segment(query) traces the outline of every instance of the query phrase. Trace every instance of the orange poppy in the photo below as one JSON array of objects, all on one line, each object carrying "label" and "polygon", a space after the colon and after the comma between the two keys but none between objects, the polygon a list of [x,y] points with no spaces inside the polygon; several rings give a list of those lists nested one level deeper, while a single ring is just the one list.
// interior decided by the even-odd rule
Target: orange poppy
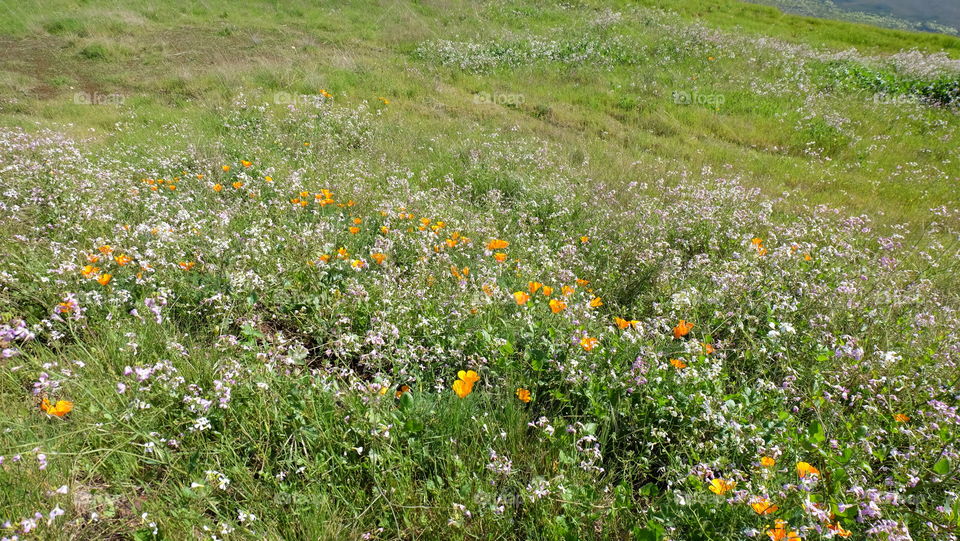
[{"label": "orange poppy", "polygon": [[683,319],[681,319],[677,325],[673,329],[673,335],[675,339],[678,339],[688,335],[691,330],[694,326],[694,324]]}]

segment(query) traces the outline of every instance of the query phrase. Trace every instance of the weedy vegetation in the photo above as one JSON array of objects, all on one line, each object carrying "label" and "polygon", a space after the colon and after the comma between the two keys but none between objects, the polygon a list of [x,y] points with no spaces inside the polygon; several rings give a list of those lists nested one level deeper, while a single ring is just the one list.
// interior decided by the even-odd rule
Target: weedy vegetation
[{"label": "weedy vegetation", "polygon": [[960,534],[960,346],[958,340],[960,39],[788,16],[766,7],[727,1],[395,1],[377,3],[97,1],[6,2],[0,30],[0,528],[3,539],[476,539],[957,539]]}]

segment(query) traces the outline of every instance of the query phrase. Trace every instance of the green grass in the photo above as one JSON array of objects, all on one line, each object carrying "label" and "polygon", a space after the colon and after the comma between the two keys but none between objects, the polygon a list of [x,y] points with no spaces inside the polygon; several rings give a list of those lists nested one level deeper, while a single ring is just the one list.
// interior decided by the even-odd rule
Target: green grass
[{"label": "green grass", "polygon": [[[922,540],[960,529],[956,470],[957,428],[943,408],[956,404],[957,244],[960,162],[957,86],[960,39],[786,15],[772,8],[727,0],[574,1],[203,2],[56,0],[0,5],[0,219],[0,330],[11,334],[23,319],[37,338],[1,343],[18,353],[0,361],[0,523],[61,507],[67,515],[36,531],[50,538],[299,538],[736,539],[785,519],[810,539],[821,538],[810,504],[829,506],[834,521],[862,536],[878,522],[857,521],[858,487],[896,493],[903,505],[883,504],[883,513]],[[706,489],[712,476],[736,479],[746,498],[768,494],[782,509],[769,517]],[[541,288],[521,307],[513,293],[530,290],[529,281],[552,285],[569,306],[554,314]],[[74,401],[75,410],[61,420],[38,412],[40,395]],[[458,370],[480,371],[477,389],[463,400],[450,391]],[[797,461],[809,461],[824,471],[819,481],[797,490]],[[687,339],[671,335],[680,318],[697,323]],[[759,456],[777,456],[777,469],[759,467]],[[514,397],[518,386],[533,392],[530,404]],[[595,351],[581,346],[585,334],[601,340]],[[321,207],[322,189],[333,190],[335,202]],[[509,240],[508,248],[486,249],[492,238]],[[80,305],[58,315],[73,294]],[[618,329],[614,317],[638,321]]]}]

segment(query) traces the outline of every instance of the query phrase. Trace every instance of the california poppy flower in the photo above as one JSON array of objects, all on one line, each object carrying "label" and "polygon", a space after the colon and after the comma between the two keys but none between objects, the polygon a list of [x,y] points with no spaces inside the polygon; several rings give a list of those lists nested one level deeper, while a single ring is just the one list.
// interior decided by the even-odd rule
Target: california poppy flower
[{"label": "california poppy flower", "polygon": [[453,384],[453,389],[459,398],[464,398],[472,392],[473,386],[480,378],[476,372],[472,370],[464,371],[462,370],[458,372],[458,379]]},{"label": "california poppy flower", "polygon": [[223,185],[218,183],[211,188],[216,192],[220,192],[223,188]]},{"label": "california poppy flower", "polygon": [[395,394],[395,398],[399,399],[400,398],[401,398],[403,394],[409,391],[410,391],[410,387],[407,385],[401,385],[398,390],[396,390]]},{"label": "california poppy flower", "polygon": [[457,379],[453,384],[453,389],[457,396],[462,399],[469,395],[472,391],[472,385],[462,380]]},{"label": "california poppy flower", "polygon": [[522,388],[517,388],[515,394],[519,400],[525,403],[529,403],[531,400],[531,394],[529,390]]},{"label": "california poppy flower", "polygon": [[852,536],[852,532],[846,529],[838,522],[836,523],[826,525],[828,529],[835,533],[834,535],[845,538]]},{"label": "california poppy flower", "polygon": [[112,279],[112,275],[108,273],[105,273],[100,275],[97,279],[97,280],[101,285],[106,286]]},{"label": "california poppy flower", "polygon": [[51,404],[48,399],[44,398],[40,405],[41,410],[50,415],[62,418],[73,409],[73,403],[65,400],[58,400],[55,404]]},{"label": "california poppy flower", "polygon": [[352,234],[358,234],[361,230],[360,228],[355,226],[351,226],[348,231]]},{"label": "california poppy flower", "polygon": [[705,355],[709,355],[715,352],[715,349],[711,344],[707,343],[702,343]]},{"label": "california poppy flower", "polygon": [[565,285],[561,287],[561,294],[564,296],[568,296],[572,295],[575,291],[576,290],[572,287],[567,285]]},{"label": "california poppy flower", "polygon": [[683,360],[677,359],[670,359],[670,365],[679,370],[685,369],[688,365]]},{"label": "california poppy flower", "polygon": [[894,415],[894,419],[896,422],[905,423],[909,421],[910,417],[906,415],[901,413],[898,413]]},{"label": "california poppy flower", "polygon": [[810,474],[819,475],[820,471],[809,463],[800,461],[802,462],[798,462],[796,466],[798,475],[801,478],[803,478]]},{"label": "california poppy flower", "polygon": [[776,461],[774,458],[767,456],[762,456],[760,459],[761,466],[769,468],[776,466]]},{"label": "california poppy flower", "polygon": [[462,371],[458,371],[458,378],[472,384],[477,382],[481,379],[477,372],[470,370],[465,371],[461,370]]},{"label": "california poppy flower", "polygon": [[535,294],[543,285],[542,283],[531,281],[532,282],[528,282],[528,290],[530,294]]},{"label": "california poppy flower", "polygon": [[114,258],[117,264],[121,266],[124,266],[132,261],[132,258],[129,256],[124,254],[120,254],[122,255],[119,255]]},{"label": "california poppy flower", "polygon": [[530,299],[530,295],[526,293],[521,291],[513,292],[513,296],[518,306],[519,305],[525,305]]},{"label": "california poppy flower", "polygon": [[798,541],[802,539],[797,533],[796,531],[790,531],[787,522],[779,519],[775,523],[775,527],[767,530],[767,534],[771,541]]},{"label": "california poppy flower", "polygon": [[673,329],[673,335],[675,339],[678,339],[688,335],[694,326],[694,324],[683,319],[681,319],[678,323]]},{"label": "california poppy flower", "polygon": [[550,299],[549,306],[552,312],[556,314],[566,309],[567,306],[566,303],[558,299]]},{"label": "california poppy flower", "polygon": [[85,265],[81,270],[81,274],[86,278],[91,278],[99,272],[100,268],[90,265]]},{"label": "california poppy flower", "polygon": [[507,254],[505,253],[499,252],[494,254],[494,258],[497,262],[502,263],[507,260]]},{"label": "california poppy flower", "polygon": [[602,299],[599,297],[595,297],[590,301],[589,306],[592,308],[596,308],[603,305]]},{"label": "california poppy flower", "polygon": [[499,239],[492,239],[488,244],[486,249],[490,251],[506,249],[509,245],[509,242]]},{"label": "california poppy flower", "polygon": [[231,167],[232,166],[227,165],[223,165],[222,168],[223,171],[226,172],[230,171]]},{"label": "california poppy flower", "polygon": [[581,243],[585,243],[584,244],[589,242],[589,237],[587,236],[581,236],[580,239]]},{"label": "california poppy flower", "polygon": [[779,507],[771,502],[768,498],[756,497],[751,499],[749,503],[752,509],[759,515],[766,515],[771,514],[777,511]]},{"label": "california poppy flower", "polygon": [[542,286],[542,287],[541,291],[544,296],[551,296],[554,290],[554,288],[550,286]]},{"label": "california poppy flower", "polygon": [[734,481],[727,480],[719,478],[712,479],[708,488],[712,492],[719,495],[723,495],[736,487],[737,483]]},{"label": "california poppy flower", "polygon": [[386,254],[380,253],[375,253],[371,255],[371,256],[378,265],[382,265],[386,259],[387,258]]},{"label": "california poppy flower", "polygon": [[190,262],[189,262],[182,261],[177,264],[185,271],[189,271],[195,266],[195,262],[190,261]]},{"label": "california poppy flower", "polygon": [[593,337],[586,336],[581,339],[580,342],[581,347],[586,351],[591,351],[599,344],[599,340],[597,338]]},{"label": "california poppy flower", "polygon": [[254,164],[252,162],[245,160],[241,160],[241,164],[245,167],[250,167]]}]

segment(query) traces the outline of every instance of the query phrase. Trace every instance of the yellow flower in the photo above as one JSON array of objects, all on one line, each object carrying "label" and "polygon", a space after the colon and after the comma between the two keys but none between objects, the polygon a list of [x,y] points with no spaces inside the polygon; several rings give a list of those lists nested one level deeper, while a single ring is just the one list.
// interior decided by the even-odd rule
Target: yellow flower
[{"label": "yellow flower", "polygon": [[85,278],[90,278],[98,272],[101,268],[90,265],[85,265],[81,270],[81,272]]},{"label": "yellow flower", "polygon": [[467,382],[472,385],[480,380],[478,373],[472,370],[465,371],[461,370],[462,371],[458,371],[458,377],[459,379]]},{"label": "yellow flower", "polygon": [[365,267],[366,267],[366,262],[360,259],[355,259],[351,262],[351,266],[356,269],[361,269]]},{"label": "yellow flower", "polygon": [[235,182],[233,182],[232,185],[234,189],[239,189],[243,187],[245,183],[238,181]]},{"label": "yellow flower", "polygon": [[909,421],[910,417],[906,415],[901,413],[898,413],[894,415],[894,419],[896,422],[905,423]]},{"label": "yellow flower", "polygon": [[528,290],[531,295],[536,293],[542,286],[543,284],[536,282],[532,281],[528,283]]},{"label": "yellow flower", "polygon": [[800,461],[802,462],[798,462],[796,466],[799,478],[803,478],[810,474],[819,475],[820,471],[809,463]]},{"label": "yellow flower", "polygon": [[564,296],[568,296],[572,295],[575,291],[574,287],[569,286],[565,285],[561,287],[561,294]]},{"label": "yellow flower", "polygon": [[524,305],[530,300],[530,296],[526,293],[521,291],[513,292],[513,296],[518,306],[519,305]]},{"label": "yellow flower", "polygon": [[195,262],[188,262],[182,261],[177,264],[185,271],[190,271],[195,266]]},{"label": "yellow flower", "polygon": [[245,160],[241,160],[241,164],[245,167],[250,167],[253,165],[252,162]]},{"label": "yellow flower", "polygon": [[499,239],[492,239],[488,244],[486,249],[490,251],[506,249],[509,245],[509,242]]},{"label": "yellow flower", "polygon": [[768,456],[764,456],[760,458],[760,462],[761,466],[769,468],[776,466],[776,460],[773,458]]},{"label": "yellow flower", "polygon": [[55,404],[51,405],[48,399],[44,398],[40,405],[41,410],[50,415],[62,418],[72,410],[74,405],[72,402],[64,400],[58,400]]},{"label": "yellow flower", "polygon": [[749,503],[752,509],[759,515],[766,515],[771,514],[777,511],[779,507],[771,502],[768,498],[756,497],[751,499]]},{"label": "yellow flower", "polygon": [[494,258],[497,262],[502,263],[507,260],[507,254],[505,253],[499,252],[495,254],[494,253]]},{"label": "yellow flower", "polygon": [[371,255],[371,256],[378,265],[382,265],[386,259],[387,258],[386,254],[380,253],[375,253]]},{"label": "yellow flower", "polygon": [[453,389],[457,396],[462,399],[469,395],[472,391],[472,384],[467,383],[463,380],[457,379],[453,384]]},{"label": "yellow flower", "polygon": [[556,314],[566,309],[567,305],[564,302],[557,299],[550,299],[549,306],[552,312]]},{"label": "yellow flower", "polygon": [[129,256],[124,254],[120,254],[122,255],[119,255],[114,258],[117,264],[121,266],[124,266],[132,261],[132,258]]},{"label": "yellow flower", "polygon": [[710,344],[706,343],[702,343],[705,355],[709,355],[715,352],[715,348]]},{"label": "yellow flower", "polygon": [[580,340],[580,344],[583,349],[589,352],[593,350],[599,343],[598,338],[586,336],[588,337],[584,337]]},{"label": "yellow flower", "polygon": [[675,339],[681,338],[689,334],[690,330],[694,327],[694,324],[683,319],[681,319],[678,324],[674,327],[673,331],[673,335]]},{"label": "yellow flower", "polygon": [[480,378],[476,372],[472,370],[464,371],[462,370],[458,372],[458,378],[453,385],[453,389],[459,398],[464,398],[472,392],[473,386]]},{"label": "yellow flower", "polygon": [[395,398],[399,399],[400,398],[401,398],[403,394],[410,391],[410,387],[407,385],[401,385],[397,391],[395,393]]},{"label": "yellow flower", "polygon": [[719,478],[715,478],[710,481],[709,490],[716,494],[721,495],[725,494],[736,487],[737,483],[734,481],[726,480]]},{"label": "yellow flower", "polygon": [[271,176],[265,176],[264,179],[267,182],[273,182],[273,180]]},{"label": "yellow flower", "polygon": [[352,234],[358,234],[361,230],[360,228],[355,226],[351,226],[348,231]]},{"label": "yellow flower", "polygon": [[112,279],[112,275],[108,273],[104,273],[97,278],[97,280],[101,285],[106,286]]},{"label": "yellow flower", "polygon": [[767,530],[767,534],[771,541],[797,541],[802,539],[797,533],[796,531],[790,531],[787,522],[779,519],[775,521],[776,527]]},{"label": "yellow flower", "polygon": [[590,301],[589,306],[592,308],[596,308],[603,305],[602,299],[599,297],[595,297]]},{"label": "yellow flower", "polygon": [[529,403],[531,400],[531,394],[529,390],[522,388],[517,388],[515,393],[518,399],[525,403]]},{"label": "yellow flower", "polygon": [[581,243],[585,243],[584,244],[589,242],[589,237],[587,236],[581,236],[580,239]]},{"label": "yellow flower", "polygon": [[223,188],[223,185],[218,183],[211,188],[216,192],[220,192]]},{"label": "yellow flower", "polygon": [[542,294],[547,297],[551,296],[554,290],[554,288],[550,286],[543,286],[542,289]]},{"label": "yellow flower", "polygon": [[683,361],[679,359],[670,359],[670,364],[675,368],[679,370],[685,369],[688,365]]},{"label": "yellow flower", "polygon": [[104,245],[99,247],[99,251],[103,254],[110,254],[113,250],[114,249],[110,246],[108,245]]},{"label": "yellow flower", "polygon": [[851,531],[847,530],[838,522],[836,523],[827,525],[828,529],[834,532],[834,535],[844,538],[850,537],[853,533]]}]

